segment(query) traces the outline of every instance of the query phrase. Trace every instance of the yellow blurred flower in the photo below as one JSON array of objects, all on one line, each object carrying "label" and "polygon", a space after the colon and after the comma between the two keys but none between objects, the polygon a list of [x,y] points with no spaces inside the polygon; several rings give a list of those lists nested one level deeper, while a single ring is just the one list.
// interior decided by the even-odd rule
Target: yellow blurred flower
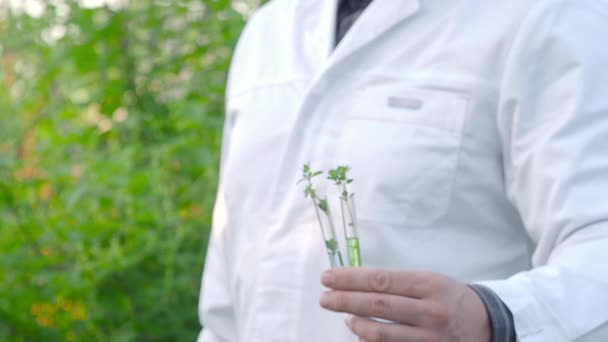
[{"label": "yellow blurred flower", "polygon": [[43,256],[48,257],[53,255],[54,253],[52,249],[47,247],[42,247],[44,248],[41,248],[40,252]]},{"label": "yellow blurred flower", "polygon": [[76,340],[77,337],[75,333],[71,331],[67,333],[66,338],[67,340],[72,341]]},{"label": "yellow blurred flower", "polygon": [[30,310],[32,314],[36,316],[40,314],[42,310],[41,304],[37,303],[33,303]]},{"label": "yellow blurred flower", "polygon": [[180,218],[184,219],[189,218],[193,218],[200,217],[203,213],[203,209],[200,205],[196,204],[192,204],[189,206],[179,211],[179,214]]},{"label": "yellow blurred flower", "polygon": [[63,298],[58,301],[58,306],[62,308],[63,310],[68,312],[71,311],[71,310],[73,306],[72,302],[70,300],[64,299]]},{"label": "yellow blurred flower", "polygon": [[75,164],[77,165],[73,165],[71,172],[72,176],[74,179],[78,179],[82,176],[83,172],[83,168],[81,164]]},{"label": "yellow blurred flower", "polygon": [[44,174],[41,170],[32,165],[29,165],[19,169],[14,170],[14,177],[18,180],[32,180],[36,179],[43,178]]},{"label": "yellow blurred flower", "polygon": [[52,317],[48,316],[39,316],[37,319],[37,323],[41,326],[45,327],[49,327],[53,325],[54,323],[54,321]]},{"label": "yellow blurred flower", "polygon": [[85,308],[81,305],[76,305],[78,306],[74,306],[71,312],[71,316],[73,320],[78,321],[83,321],[87,319],[88,315]]},{"label": "yellow blurred flower", "polygon": [[47,201],[53,197],[55,193],[51,184],[47,182],[42,185],[39,190],[39,196],[41,200],[46,201]]}]

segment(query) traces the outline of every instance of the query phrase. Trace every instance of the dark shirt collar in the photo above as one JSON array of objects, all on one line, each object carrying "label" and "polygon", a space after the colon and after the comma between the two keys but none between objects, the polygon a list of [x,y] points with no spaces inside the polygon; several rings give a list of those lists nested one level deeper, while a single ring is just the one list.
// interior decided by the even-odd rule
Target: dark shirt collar
[{"label": "dark shirt collar", "polygon": [[340,0],[338,8],[337,18],[336,35],[335,39],[337,45],[341,40],[346,34],[359,16],[372,1],[373,0]]},{"label": "dark shirt collar", "polygon": [[340,0],[340,7],[344,6],[349,11],[358,11],[366,8],[372,0]]}]

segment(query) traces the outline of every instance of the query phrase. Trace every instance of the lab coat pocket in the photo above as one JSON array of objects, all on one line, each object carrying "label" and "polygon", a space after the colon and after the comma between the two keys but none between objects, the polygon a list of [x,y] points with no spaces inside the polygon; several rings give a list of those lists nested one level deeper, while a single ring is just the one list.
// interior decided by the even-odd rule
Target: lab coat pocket
[{"label": "lab coat pocket", "polygon": [[417,85],[389,85],[375,85],[360,92],[349,107],[344,122],[337,152],[338,162],[351,165],[356,182],[354,189],[357,194],[360,220],[411,227],[426,227],[443,215],[448,208],[459,155],[463,125],[469,105],[468,93],[440,87],[424,87]]}]

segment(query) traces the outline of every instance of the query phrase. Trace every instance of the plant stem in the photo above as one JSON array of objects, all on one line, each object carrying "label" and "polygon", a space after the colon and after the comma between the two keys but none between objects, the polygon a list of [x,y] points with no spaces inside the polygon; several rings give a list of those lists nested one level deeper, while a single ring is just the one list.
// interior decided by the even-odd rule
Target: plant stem
[{"label": "plant stem", "polygon": [[324,242],[327,241],[327,236],[326,238],[325,232],[322,226],[322,220],[320,215],[319,212],[318,204],[316,198],[312,198],[313,204],[314,202],[315,211],[318,221],[320,225],[322,236]]}]

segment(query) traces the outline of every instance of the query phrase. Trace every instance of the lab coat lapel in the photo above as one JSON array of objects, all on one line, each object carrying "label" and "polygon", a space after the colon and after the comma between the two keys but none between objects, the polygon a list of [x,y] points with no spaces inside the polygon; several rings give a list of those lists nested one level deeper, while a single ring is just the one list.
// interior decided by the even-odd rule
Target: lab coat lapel
[{"label": "lab coat lapel", "polygon": [[297,38],[301,43],[301,50],[297,53],[302,56],[311,64],[313,74],[319,74],[327,64],[330,57],[333,52],[335,43],[336,22],[337,8],[339,0],[301,0],[298,4],[297,14],[294,20],[299,22],[300,31]]},{"label": "lab coat lapel", "polygon": [[412,17],[420,11],[420,0],[373,0],[368,7],[345,36],[339,45],[335,47],[336,22],[337,10],[339,0],[299,0],[296,20],[301,20],[302,29],[300,38],[303,43],[301,54],[308,56],[308,60],[312,63],[317,78],[323,77],[323,73],[342,61],[347,57],[368,45],[368,44],[381,36],[400,22]]},{"label": "lab coat lapel", "polygon": [[412,17],[420,11],[420,0],[374,0],[358,19],[339,45],[337,47],[330,59],[330,65],[338,63],[347,57],[368,45],[368,44],[381,36],[397,24],[407,19]]}]

